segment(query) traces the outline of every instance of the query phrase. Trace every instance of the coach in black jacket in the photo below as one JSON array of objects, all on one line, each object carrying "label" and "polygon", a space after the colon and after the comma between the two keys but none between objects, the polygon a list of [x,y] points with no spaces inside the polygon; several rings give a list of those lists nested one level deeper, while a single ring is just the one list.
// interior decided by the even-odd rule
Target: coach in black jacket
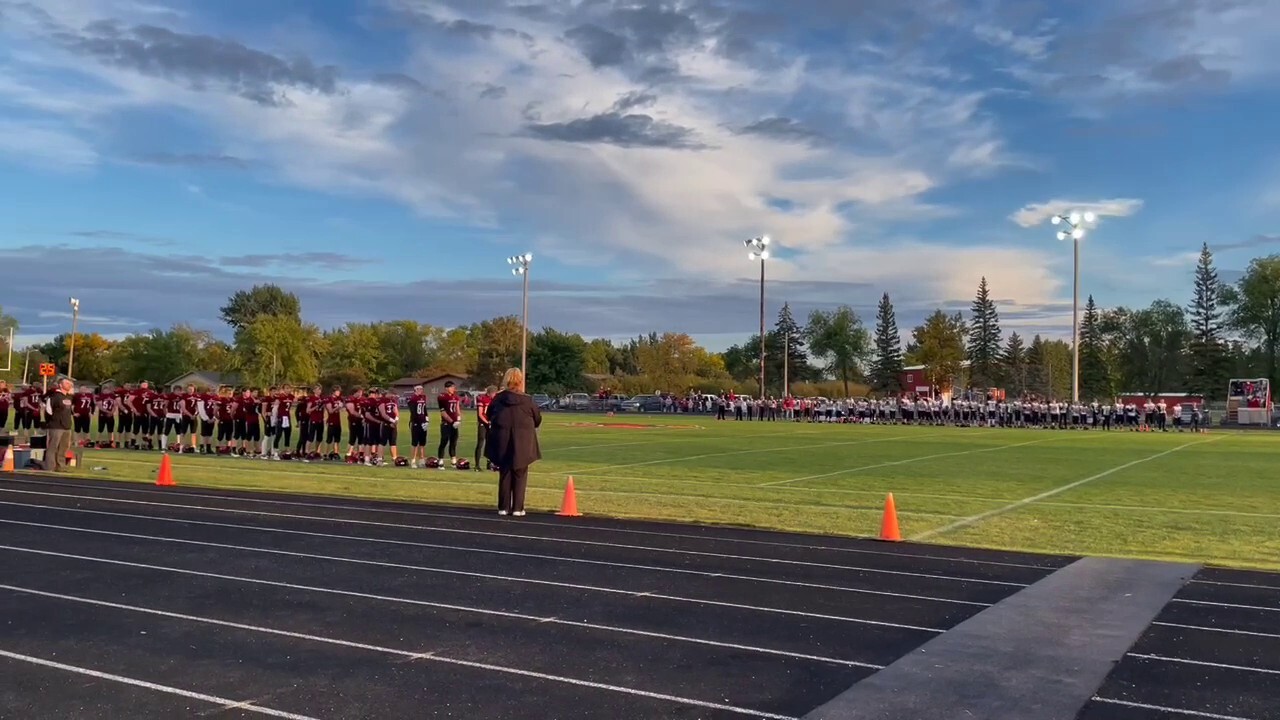
[{"label": "coach in black jacket", "polygon": [[524,506],[529,466],[541,459],[537,430],[542,420],[540,411],[529,395],[524,394],[525,380],[522,371],[512,368],[504,374],[503,383],[504,389],[493,398],[489,411],[490,426],[487,437],[486,458],[498,468],[499,476],[498,514],[502,515],[525,516]]}]

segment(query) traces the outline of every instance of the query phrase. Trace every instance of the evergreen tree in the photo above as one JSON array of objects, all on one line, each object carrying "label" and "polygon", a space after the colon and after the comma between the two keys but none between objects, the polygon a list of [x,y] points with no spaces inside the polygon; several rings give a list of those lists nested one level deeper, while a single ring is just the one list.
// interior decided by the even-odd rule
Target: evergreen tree
[{"label": "evergreen tree", "polygon": [[1001,335],[998,314],[994,303],[991,299],[986,278],[982,276],[971,310],[972,319],[969,325],[968,350],[971,385],[975,387],[988,387],[995,381],[999,364]]},{"label": "evergreen tree", "polygon": [[1009,336],[1007,343],[1002,351],[1000,361],[1002,369],[1002,375],[1007,385],[1011,395],[1019,397],[1027,392],[1027,351],[1021,337],[1016,331]]},{"label": "evergreen tree", "polygon": [[1104,339],[1100,322],[1100,315],[1093,296],[1089,294],[1079,335],[1079,374],[1080,396],[1082,402],[1099,401],[1107,401],[1114,393],[1113,384],[1104,355]]},{"label": "evergreen tree", "polygon": [[894,309],[888,293],[884,293],[878,306],[877,319],[874,335],[875,351],[876,355],[871,367],[870,378],[872,389],[883,394],[893,394],[902,391],[900,383],[903,366],[903,359],[900,336]]},{"label": "evergreen tree", "polygon": [[1202,247],[1195,274],[1193,298],[1189,307],[1192,335],[1187,350],[1188,372],[1185,386],[1188,392],[1199,394],[1207,399],[1221,397],[1225,391],[1228,370],[1229,358],[1222,330],[1222,315],[1219,309],[1221,286],[1213,261],[1212,254],[1206,242]]},{"label": "evergreen tree", "polygon": [[[767,349],[766,353],[767,381],[772,386],[775,382],[781,396],[784,373],[783,363],[784,347],[787,360],[786,375],[789,382],[809,382],[818,379],[819,371],[811,364],[806,345],[804,329],[800,327],[794,318],[788,303],[784,303],[778,314],[776,325],[766,339]],[[758,347],[758,336],[755,341]]]}]

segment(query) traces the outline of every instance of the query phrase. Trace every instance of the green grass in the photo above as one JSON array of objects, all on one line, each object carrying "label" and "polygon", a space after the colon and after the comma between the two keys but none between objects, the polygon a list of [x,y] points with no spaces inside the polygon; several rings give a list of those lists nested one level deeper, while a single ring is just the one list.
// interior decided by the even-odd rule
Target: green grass
[{"label": "green grass", "polygon": [[[904,536],[937,543],[1047,552],[1194,561],[1280,570],[1280,482],[1273,473],[1280,437],[1268,433],[1152,434],[916,427],[717,422],[701,416],[645,415],[615,418],[548,413],[540,436],[545,459],[533,468],[528,504],[531,510],[558,509],[566,478],[573,475],[581,511],[589,515],[728,524],[839,535],[876,535],[886,493],[894,493]],[[173,458],[179,485],[363,497],[464,505],[495,506],[496,482],[492,473],[354,467],[335,463],[308,464],[186,455]],[[85,458],[85,475],[150,482],[157,464],[156,454],[90,450]],[[1010,509],[1010,505],[1091,478],[1095,479]],[[592,426],[610,422],[643,423],[644,430]],[[991,516],[951,529],[946,526],[995,510]],[[464,426],[463,445],[468,456],[475,436]]]}]

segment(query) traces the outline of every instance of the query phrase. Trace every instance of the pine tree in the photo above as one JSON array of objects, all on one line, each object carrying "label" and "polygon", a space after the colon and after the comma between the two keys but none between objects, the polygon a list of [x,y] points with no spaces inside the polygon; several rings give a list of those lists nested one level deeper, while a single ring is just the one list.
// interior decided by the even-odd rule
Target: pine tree
[{"label": "pine tree", "polygon": [[1104,339],[1100,322],[1100,315],[1093,296],[1089,294],[1080,331],[1079,341],[1080,345],[1079,352],[1080,359],[1079,378],[1081,402],[1087,402],[1092,400],[1105,401],[1115,393],[1104,353]]},{"label": "pine tree", "polygon": [[[772,385],[775,381],[780,395],[784,376],[782,360],[785,348],[787,362],[785,375],[789,382],[807,382],[817,379],[818,372],[811,363],[806,346],[804,331],[795,320],[788,303],[784,303],[778,314],[775,326],[766,339],[767,349],[766,361],[767,365],[767,381]],[[758,348],[759,337],[755,339]]]},{"label": "pine tree", "polygon": [[1193,335],[1187,349],[1188,371],[1186,386],[1188,392],[1203,395],[1206,399],[1219,397],[1224,393],[1227,380],[1229,358],[1223,338],[1222,317],[1219,306],[1222,287],[1215,269],[1211,252],[1206,242],[1202,247],[1195,274],[1193,297],[1189,309]]},{"label": "pine tree", "polygon": [[1001,333],[998,314],[994,303],[991,299],[986,278],[982,276],[971,310],[972,319],[969,325],[968,358],[970,362],[970,374],[971,384],[975,387],[988,387],[995,381],[999,364]]},{"label": "pine tree", "polygon": [[1011,395],[1019,397],[1027,392],[1027,352],[1022,339],[1017,332],[1012,332],[1001,354],[1000,362],[1004,379],[1009,388]]},{"label": "pine tree", "polygon": [[899,331],[896,321],[895,311],[888,293],[884,293],[879,303],[874,338],[876,355],[871,367],[870,379],[873,390],[883,394],[893,394],[901,391],[901,375],[903,367],[903,358]]}]

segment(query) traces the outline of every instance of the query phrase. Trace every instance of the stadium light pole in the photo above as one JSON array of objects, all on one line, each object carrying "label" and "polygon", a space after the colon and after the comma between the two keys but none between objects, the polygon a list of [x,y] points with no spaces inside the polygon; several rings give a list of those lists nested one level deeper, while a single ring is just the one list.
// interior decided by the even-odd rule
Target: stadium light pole
[{"label": "stadium light pole", "polygon": [[745,245],[750,249],[748,256],[749,261],[760,261],[760,306],[759,310],[760,330],[760,348],[759,352],[760,374],[759,382],[761,401],[766,397],[765,384],[765,360],[766,354],[765,331],[765,260],[769,258],[768,246],[771,240],[767,235],[751,238],[745,241]]},{"label": "stadium light pole", "polygon": [[532,258],[532,253],[524,253],[526,254],[509,257],[508,264],[513,265],[512,274],[522,277],[523,290],[522,295],[522,338],[521,371],[528,383],[526,366],[527,362],[528,314],[528,301],[529,271]]},{"label": "stadium light pole", "polygon": [[1080,274],[1080,243],[1086,233],[1085,225],[1093,223],[1097,218],[1094,212],[1079,213],[1074,211],[1067,215],[1054,215],[1050,222],[1055,225],[1065,224],[1069,229],[1057,231],[1057,239],[1062,240],[1071,239],[1073,243],[1073,287],[1072,368],[1072,403],[1079,403],[1079,296]]},{"label": "stadium light pole", "polygon": [[73,321],[72,332],[69,345],[69,354],[67,372],[67,378],[74,379],[73,368],[75,347],[78,323],[78,315],[80,304],[79,300],[72,296],[69,300],[73,313]]}]

